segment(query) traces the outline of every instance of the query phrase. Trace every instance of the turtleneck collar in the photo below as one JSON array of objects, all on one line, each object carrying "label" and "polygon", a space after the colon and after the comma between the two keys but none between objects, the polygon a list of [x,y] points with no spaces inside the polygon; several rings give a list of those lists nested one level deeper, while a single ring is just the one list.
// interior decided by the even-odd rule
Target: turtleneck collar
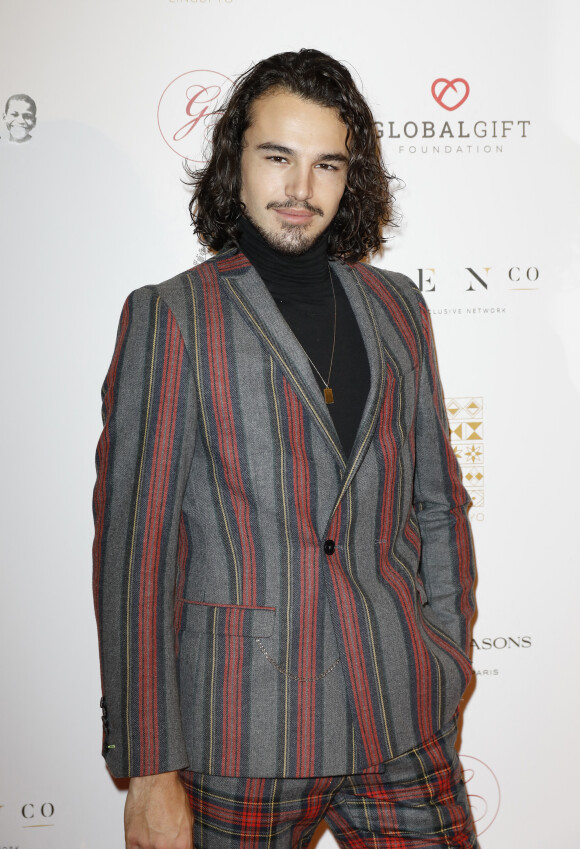
[{"label": "turtleneck collar", "polygon": [[248,219],[243,216],[239,219],[239,247],[259,273],[275,300],[308,304],[323,304],[332,294],[327,250],[328,246],[328,233],[324,234],[308,251],[301,255],[285,254],[276,250],[269,245]]}]

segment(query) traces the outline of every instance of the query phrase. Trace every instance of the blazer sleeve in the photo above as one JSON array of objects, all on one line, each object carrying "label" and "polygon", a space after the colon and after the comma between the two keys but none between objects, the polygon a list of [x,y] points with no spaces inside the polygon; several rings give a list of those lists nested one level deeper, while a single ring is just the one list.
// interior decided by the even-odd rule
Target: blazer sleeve
[{"label": "blazer sleeve", "polygon": [[181,506],[194,446],[195,434],[195,399],[191,368],[176,318],[152,286],[130,294],[122,311],[113,358],[103,388],[103,428],[96,454],[97,477],[93,502],[95,533],[93,549],[93,583],[99,642],[103,695],[104,755],[110,772],[117,777],[145,775],[187,767],[188,759],[182,735],[177,682],[174,627],[174,597],[184,539]]},{"label": "blazer sleeve", "polygon": [[415,509],[421,534],[421,555],[420,572],[428,599],[424,612],[432,625],[455,643],[465,654],[469,654],[471,639],[471,620],[475,610],[474,596],[475,562],[471,528],[467,513],[471,501],[462,483],[460,468],[450,442],[448,423],[438,371],[428,310],[421,295],[417,292],[420,310],[423,341],[423,353],[419,385],[415,434],[416,446],[416,460],[414,486]]}]

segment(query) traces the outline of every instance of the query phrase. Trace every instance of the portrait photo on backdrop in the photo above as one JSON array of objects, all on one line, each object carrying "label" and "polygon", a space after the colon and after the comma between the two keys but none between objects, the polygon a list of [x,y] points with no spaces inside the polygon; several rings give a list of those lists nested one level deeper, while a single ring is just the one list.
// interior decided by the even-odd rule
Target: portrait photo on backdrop
[{"label": "portrait photo on backdrop", "polygon": [[31,140],[31,132],[36,127],[37,113],[37,109],[35,101],[29,96],[25,94],[15,94],[10,96],[6,102],[3,114],[3,119],[7,131],[7,135],[3,135],[4,139],[17,144],[27,142]]},{"label": "portrait photo on backdrop", "polygon": [[94,595],[101,659],[103,754],[112,776],[130,778],[125,808],[126,849],[306,848],[324,822],[340,847],[387,849],[478,846],[456,747],[458,707],[472,676],[470,652],[475,562],[468,510],[470,503],[451,444],[428,310],[419,289],[405,275],[372,265],[394,223],[393,178],[385,166],[372,112],[345,64],[313,48],[260,60],[237,79],[213,117],[208,161],[189,172],[193,232],[210,253],[206,260],[164,283],[134,289],[123,306],[113,356],[102,390],[103,429],[97,448],[94,500]]}]

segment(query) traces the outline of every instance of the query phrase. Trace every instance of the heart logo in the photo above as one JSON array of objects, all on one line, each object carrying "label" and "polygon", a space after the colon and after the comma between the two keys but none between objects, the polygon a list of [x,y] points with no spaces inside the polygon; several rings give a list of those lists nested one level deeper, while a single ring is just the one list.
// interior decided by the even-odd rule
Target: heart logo
[{"label": "heart logo", "polygon": [[434,98],[439,105],[449,111],[452,111],[458,108],[465,102],[469,95],[470,89],[468,82],[464,79],[460,78],[456,78],[452,80],[448,80],[444,78],[439,78],[432,83],[431,92]]}]

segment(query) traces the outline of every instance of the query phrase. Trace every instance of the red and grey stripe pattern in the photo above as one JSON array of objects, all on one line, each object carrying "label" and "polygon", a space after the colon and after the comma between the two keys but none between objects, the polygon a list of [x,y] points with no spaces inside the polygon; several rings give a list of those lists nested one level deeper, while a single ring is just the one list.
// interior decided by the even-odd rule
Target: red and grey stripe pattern
[{"label": "red and grey stripe pattern", "polygon": [[[105,574],[96,574],[96,596],[100,622],[106,622],[113,586],[120,615],[117,625],[118,642],[115,673],[119,681],[115,694],[120,706],[119,722],[123,724],[128,774],[144,774],[162,771],[165,763],[166,713],[165,700],[170,685],[166,678],[166,654],[173,651],[173,641],[169,642],[164,613],[169,603],[173,605],[173,581],[167,579],[174,571],[175,552],[171,540],[176,509],[177,481],[180,474],[180,448],[184,431],[188,362],[183,340],[174,317],[159,297],[149,303],[147,319],[147,357],[139,365],[142,384],[132,399],[124,397],[130,392],[130,386],[122,383],[123,366],[132,366],[126,360],[126,348],[134,306],[130,299],[124,308],[112,365],[106,382],[103,403],[104,430],[97,451],[98,486],[95,491],[97,520],[96,563],[102,563]],[[118,552],[114,552],[114,560],[104,554],[115,544],[115,512],[120,496],[127,526],[120,550],[127,567],[109,575],[106,570],[116,569]],[[127,443],[131,443],[133,458],[131,473],[122,480],[120,455],[127,451]],[[128,421],[120,420],[117,412],[122,401],[131,404],[132,415]],[[111,659],[102,655],[103,675],[107,681]],[[171,572],[167,568],[167,560],[172,560]]]},{"label": "red and grey stripe pattern", "polygon": [[104,427],[97,454],[98,477],[95,492],[95,592],[108,723],[106,758],[114,775],[142,774],[186,767],[208,774],[293,777],[345,774],[371,769],[435,734],[454,713],[471,669],[465,654],[473,605],[473,559],[465,493],[450,445],[427,313],[419,293],[404,279],[366,266],[334,266],[361,328],[369,359],[372,385],[352,454],[345,459],[307,359],[254,270],[241,254],[230,252],[162,285],[135,291],[123,310],[115,352],[104,388]]}]

